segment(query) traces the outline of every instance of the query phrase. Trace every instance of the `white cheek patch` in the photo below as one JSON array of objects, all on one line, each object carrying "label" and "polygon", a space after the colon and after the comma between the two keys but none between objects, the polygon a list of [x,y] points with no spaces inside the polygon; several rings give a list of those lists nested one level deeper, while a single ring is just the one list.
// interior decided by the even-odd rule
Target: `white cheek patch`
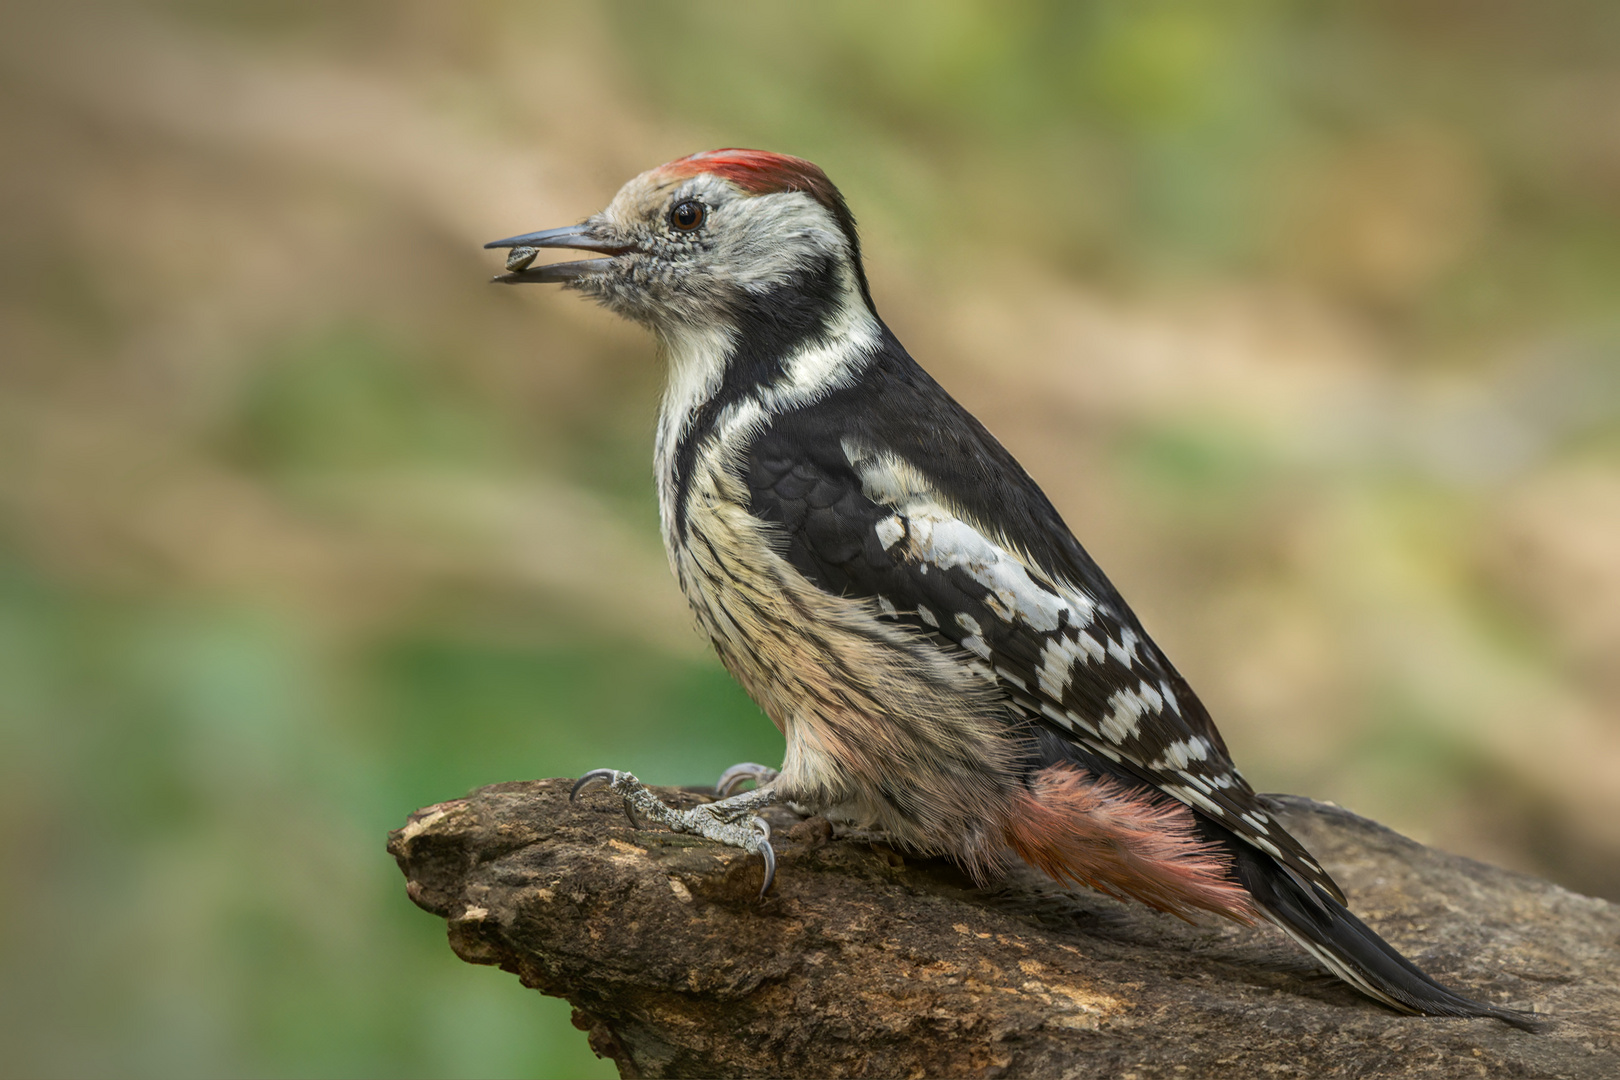
[{"label": "white cheek patch", "polygon": [[724,270],[736,285],[754,292],[765,292],[797,276],[816,261],[833,254],[847,258],[848,246],[841,229],[828,211],[806,192],[780,192],[728,199],[715,212],[716,250],[704,261],[717,272]]}]

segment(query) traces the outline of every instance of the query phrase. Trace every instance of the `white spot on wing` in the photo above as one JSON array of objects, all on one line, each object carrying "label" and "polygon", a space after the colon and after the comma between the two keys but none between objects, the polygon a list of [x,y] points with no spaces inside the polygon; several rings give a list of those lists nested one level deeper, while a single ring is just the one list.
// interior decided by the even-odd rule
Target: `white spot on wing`
[{"label": "white spot on wing", "polygon": [[1055,631],[1059,627],[1061,613],[1071,606],[1061,597],[1037,583],[1022,563],[986,538],[969,524],[955,517],[926,514],[914,517],[914,545],[920,558],[944,569],[960,568],[990,592],[984,602],[1000,617],[1009,622],[1020,621],[1041,632]]},{"label": "white spot on wing", "polygon": [[897,515],[892,515],[876,523],[875,532],[883,548],[886,552],[905,535],[905,527],[901,518]]},{"label": "white spot on wing", "polygon": [[993,685],[999,685],[998,679],[995,672],[986,664],[975,660],[967,662],[965,666],[969,671]]},{"label": "white spot on wing", "polygon": [[1077,726],[1094,736],[1098,734],[1096,727],[1072,710],[1066,710],[1065,714],[1073,725]]},{"label": "white spot on wing", "polygon": [[1139,733],[1141,717],[1144,711],[1144,704],[1136,694],[1128,689],[1115,692],[1109,699],[1111,711],[1101,722],[1100,730],[1103,735],[1117,743],[1133,738]]},{"label": "white spot on wing", "polygon": [[1061,698],[1069,683],[1075,658],[1072,642],[1060,637],[1048,640],[1043,647],[1041,661],[1037,674],[1041,690],[1055,699]]},{"label": "white spot on wing", "polygon": [[1105,658],[1106,654],[1100,643],[1088,633],[1081,631],[1077,636],[1076,645],[1094,662],[1100,662]]},{"label": "white spot on wing", "polygon": [[1128,668],[1136,661],[1136,647],[1137,638],[1134,632],[1127,628],[1122,628],[1119,643],[1110,639],[1107,647],[1110,654],[1120,663]]},{"label": "white spot on wing", "polygon": [[1190,788],[1180,788],[1178,796],[1188,803],[1206,811],[1218,820],[1228,820],[1228,814],[1223,808],[1201,792]]},{"label": "white spot on wing", "polygon": [[911,554],[918,561],[919,573],[927,573],[930,567],[961,570],[988,591],[984,603],[1001,620],[1026,624],[1040,633],[1052,633],[1061,626],[1084,627],[1092,621],[1095,604],[1083,591],[1062,582],[1053,583],[1019,557],[949,509],[928,479],[895,454],[869,450],[847,439],[842,448],[860,473],[864,493],[876,502],[893,507],[908,527]]},{"label": "white spot on wing", "polygon": [[1283,858],[1282,853],[1278,847],[1268,839],[1262,836],[1245,837],[1252,843],[1273,856],[1280,859]]},{"label": "white spot on wing", "polygon": [[1063,727],[1071,729],[1075,726],[1071,719],[1071,715],[1058,710],[1048,703],[1043,702],[1041,708],[1043,713]]},{"label": "white spot on wing", "polygon": [[1161,681],[1159,688],[1163,696],[1168,703],[1172,712],[1180,714],[1179,704],[1172,690],[1167,682]]},{"label": "white spot on wing", "polygon": [[1027,683],[1015,673],[1009,670],[1003,666],[997,665],[995,669],[996,673],[1002,678],[1024,691],[1028,690]]},{"label": "white spot on wing", "polygon": [[1154,768],[1183,770],[1190,762],[1206,760],[1211,752],[1211,745],[1200,735],[1188,739],[1170,743],[1155,764]]}]

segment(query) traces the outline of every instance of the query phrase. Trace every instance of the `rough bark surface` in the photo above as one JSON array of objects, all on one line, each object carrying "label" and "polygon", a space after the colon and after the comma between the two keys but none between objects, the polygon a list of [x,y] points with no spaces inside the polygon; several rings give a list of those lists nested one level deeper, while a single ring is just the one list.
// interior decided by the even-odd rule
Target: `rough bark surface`
[{"label": "rough bark surface", "polygon": [[[1620,907],[1541,881],[1429,849],[1343,810],[1295,798],[1278,798],[1278,815],[1344,885],[1355,911],[1435,977],[1475,997],[1550,1014],[1546,1030],[1532,1035],[1494,1021],[1409,1018],[1372,1004],[1317,968],[1270,927],[1194,926],[1090,893],[1064,891],[1029,871],[982,890],[944,861],[903,857],[872,837],[835,837],[824,819],[775,818],[779,873],[770,897],[757,903],[761,861],[696,838],[630,825],[615,796],[596,790],[570,805],[568,780],[499,784],[417,812],[389,840],[413,902],[448,921],[450,945],[462,959],[515,972],[526,986],[570,1000],[597,1053],[614,1058],[625,1077],[819,1076],[1222,1077],[1620,1077]],[[695,792],[665,788],[662,797],[685,806],[703,800]]]}]

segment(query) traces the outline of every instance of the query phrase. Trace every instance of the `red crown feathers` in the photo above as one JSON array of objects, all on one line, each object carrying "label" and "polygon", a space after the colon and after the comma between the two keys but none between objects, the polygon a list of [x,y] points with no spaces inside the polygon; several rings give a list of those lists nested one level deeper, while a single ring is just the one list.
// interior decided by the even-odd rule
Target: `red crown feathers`
[{"label": "red crown feathers", "polygon": [[758,150],[727,148],[701,152],[667,163],[659,171],[681,176],[709,173],[730,181],[743,190],[756,195],[798,191],[808,193],[829,210],[836,212],[841,201],[835,187],[818,165],[800,158]]}]

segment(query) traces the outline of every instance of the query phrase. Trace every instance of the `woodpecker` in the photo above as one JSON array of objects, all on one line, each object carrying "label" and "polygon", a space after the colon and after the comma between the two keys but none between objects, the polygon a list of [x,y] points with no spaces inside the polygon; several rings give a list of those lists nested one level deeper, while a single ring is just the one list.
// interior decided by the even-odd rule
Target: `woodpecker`
[{"label": "woodpecker", "polygon": [[[909,850],[952,857],[984,882],[1020,858],[1054,878],[1189,919],[1203,911],[1247,923],[1267,919],[1357,991],[1401,1012],[1496,1019],[1532,1027],[1527,1015],[1465,998],[1428,977],[1347,909],[1343,891],[1241,776],[1207,710],[1014,456],[915,362],[874,309],[852,212],[821,168],[798,157],[727,148],[685,156],[635,177],[584,223],[496,240],[485,247],[513,249],[500,283],[559,283],[652,330],[669,371],[654,443],[661,530],[673,573],[721,661],[786,737],[781,769],[744,763],[722,775],[716,801],[684,812],[666,806],[626,771],[588,772],[574,792],[603,781],[641,816],[761,855],[768,890],[776,863],[760,808],[781,801],[851,825],[880,829]],[[534,267],[543,248],[577,249],[595,257]]]}]

